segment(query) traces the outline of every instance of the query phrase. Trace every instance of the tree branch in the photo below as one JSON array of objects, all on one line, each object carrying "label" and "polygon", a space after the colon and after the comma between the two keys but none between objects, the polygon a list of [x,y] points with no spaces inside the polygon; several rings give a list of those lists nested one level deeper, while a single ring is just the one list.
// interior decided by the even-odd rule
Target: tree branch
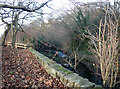
[{"label": "tree branch", "polygon": [[25,7],[19,6],[13,6],[4,4],[0,4],[0,8],[6,8],[15,9],[19,9],[29,12],[36,12],[34,11],[38,10],[43,7],[49,2],[53,0],[48,0],[47,2],[43,3],[38,7],[32,10]]}]

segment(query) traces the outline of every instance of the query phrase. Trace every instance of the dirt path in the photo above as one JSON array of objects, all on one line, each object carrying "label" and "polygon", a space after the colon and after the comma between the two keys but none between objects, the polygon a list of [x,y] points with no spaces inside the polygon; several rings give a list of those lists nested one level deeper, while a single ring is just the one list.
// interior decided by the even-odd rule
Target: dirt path
[{"label": "dirt path", "polygon": [[26,49],[13,49],[15,50],[11,49],[13,48],[3,47],[2,52],[2,84],[3,82],[2,86],[4,87],[8,87],[6,86],[11,87],[38,87],[42,88],[45,87],[52,88],[56,88],[60,87],[68,89],[69,88],[65,86],[60,82],[59,78],[54,78],[49,75],[44,69],[41,65],[36,59],[34,55]]}]

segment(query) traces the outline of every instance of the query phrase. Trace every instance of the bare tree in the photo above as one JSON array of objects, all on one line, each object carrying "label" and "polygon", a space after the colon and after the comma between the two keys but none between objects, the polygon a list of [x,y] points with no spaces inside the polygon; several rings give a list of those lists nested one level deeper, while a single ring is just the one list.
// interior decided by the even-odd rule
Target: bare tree
[{"label": "bare tree", "polygon": [[33,0],[29,1],[30,0],[17,1],[16,3],[16,0],[12,0],[14,1],[2,2],[0,2],[0,15],[2,22],[6,24],[7,28],[5,31],[4,36],[3,34],[2,45],[6,44],[5,43],[5,40],[7,35],[11,28],[12,34],[12,45],[14,49],[14,46],[16,39],[17,32],[20,30],[25,20],[29,20],[27,19],[30,18],[42,15],[41,8],[45,6],[45,4],[46,6],[48,2],[52,0],[48,0],[47,2],[40,4],[39,4]]}]

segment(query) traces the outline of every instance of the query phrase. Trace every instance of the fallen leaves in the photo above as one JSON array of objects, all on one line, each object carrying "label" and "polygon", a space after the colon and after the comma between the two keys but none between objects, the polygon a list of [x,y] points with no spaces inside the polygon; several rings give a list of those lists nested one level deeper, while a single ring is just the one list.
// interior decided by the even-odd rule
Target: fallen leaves
[{"label": "fallen leaves", "polygon": [[30,52],[28,51],[30,50],[24,49],[16,49],[16,48],[14,49],[6,47],[3,47],[2,53],[3,51],[2,58],[2,78],[3,76],[2,82],[3,82],[2,86],[5,87],[34,87],[32,88],[37,87],[41,87],[56,88],[60,87],[69,88],[65,86],[61,83],[61,82],[59,78],[54,78],[49,75],[37,60],[35,56]]}]

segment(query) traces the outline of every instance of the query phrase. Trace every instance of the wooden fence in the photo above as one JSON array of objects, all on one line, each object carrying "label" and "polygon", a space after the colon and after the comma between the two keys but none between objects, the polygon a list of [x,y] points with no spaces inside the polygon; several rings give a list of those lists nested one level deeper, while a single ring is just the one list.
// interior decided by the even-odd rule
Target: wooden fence
[{"label": "wooden fence", "polygon": [[[15,43],[15,48],[21,48],[25,49],[29,47],[28,46],[27,44],[19,43]],[[11,42],[7,42],[7,47],[12,47],[12,43]]]}]

